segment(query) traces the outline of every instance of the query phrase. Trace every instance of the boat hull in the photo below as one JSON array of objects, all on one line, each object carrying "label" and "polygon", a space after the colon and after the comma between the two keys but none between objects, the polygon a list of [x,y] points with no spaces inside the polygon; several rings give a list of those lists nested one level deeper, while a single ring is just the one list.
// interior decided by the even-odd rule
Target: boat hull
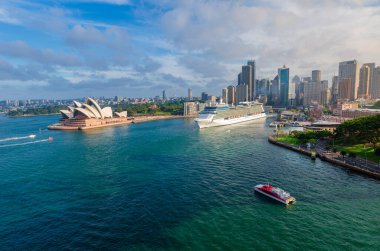
[{"label": "boat hull", "polygon": [[257,187],[255,187],[254,190],[259,193],[266,196],[279,202],[286,205],[291,204],[295,202],[295,199],[292,197],[293,200],[283,200],[276,197],[270,194],[264,192]]},{"label": "boat hull", "polygon": [[207,120],[197,119],[195,120],[197,124],[200,129],[212,127],[223,126],[240,123],[244,122],[258,119],[267,117],[265,113],[261,113],[259,114],[258,114],[236,118],[225,120],[227,119],[219,119]]}]

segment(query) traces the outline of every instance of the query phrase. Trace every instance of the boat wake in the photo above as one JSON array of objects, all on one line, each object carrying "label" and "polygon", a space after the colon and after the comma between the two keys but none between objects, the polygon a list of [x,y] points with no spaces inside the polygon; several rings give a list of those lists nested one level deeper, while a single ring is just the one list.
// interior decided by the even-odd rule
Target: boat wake
[{"label": "boat wake", "polygon": [[9,147],[17,146],[26,145],[38,143],[51,141],[51,139],[41,139],[43,140],[39,140],[28,142],[20,143],[16,144],[0,145],[0,148]]},{"label": "boat wake", "polygon": [[25,139],[34,138],[37,136],[33,134],[31,135],[19,137],[14,137],[2,139],[0,139],[0,142],[3,142],[12,141]]}]

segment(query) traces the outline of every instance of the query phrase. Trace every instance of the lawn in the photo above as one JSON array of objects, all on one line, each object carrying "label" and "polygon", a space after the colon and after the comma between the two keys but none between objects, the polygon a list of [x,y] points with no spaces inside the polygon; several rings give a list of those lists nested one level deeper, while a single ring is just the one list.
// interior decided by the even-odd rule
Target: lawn
[{"label": "lawn", "polygon": [[290,144],[295,146],[299,146],[301,143],[302,142],[298,139],[290,136],[277,136],[274,138],[278,141],[279,141]]},{"label": "lawn", "polygon": [[370,160],[376,163],[379,163],[380,159],[380,156],[376,156],[374,153],[374,151],[373,147],[368,147],[367,145],[365,149],[364,146],[364,144],[355,144],[357,145],[347,146],[336,146],[339,152],[343,150],[347,152],[353,152],[357,154],[357,156],[361,157],[362,158],[366,158],[367,156],[368,160]]}]

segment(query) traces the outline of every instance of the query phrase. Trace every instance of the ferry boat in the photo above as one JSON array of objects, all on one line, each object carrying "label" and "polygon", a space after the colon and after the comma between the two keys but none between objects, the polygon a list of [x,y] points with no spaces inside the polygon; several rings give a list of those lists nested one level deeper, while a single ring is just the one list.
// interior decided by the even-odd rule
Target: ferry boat
[{"label": "ferry boat", "polygon": [[264,184],[260,184],[255,186],[255,191],[256,191],[266,196],[284,204],[288,205],[296,202],[296,200],[294,197],[290,196],[290,194],[281,189],[277,187],[272,186],[268,184],[262,185]]},{"label": "ferry boat", "polygon": [[229,107],[231,106],[221,104],[214,106],[205,107],[204,111],[200,112],[198,117],[195,121],[200,129],[205,128],[218,126],[222,126],[244,122],[257,119],[266,117],[263,107],[262,103],[248,102],[242,102],[238,104],[240,105]]}]

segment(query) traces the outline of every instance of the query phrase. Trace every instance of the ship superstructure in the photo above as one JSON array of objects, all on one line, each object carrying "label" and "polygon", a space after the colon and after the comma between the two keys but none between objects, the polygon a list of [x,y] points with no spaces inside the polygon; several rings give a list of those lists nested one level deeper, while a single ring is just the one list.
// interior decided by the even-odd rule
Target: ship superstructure
[{"label": "ship superstructure", "polygon": [[249,102],[243,102],[238,104],[240,105],[230,107],[230,106],[221,104],[214,106],[205,107],[204,111],[200,112],[199,117],[195,120],[199,128],[206,128],[211,127],[228,125],[253,120],[266,117],[263,107],[261,103]]}]

